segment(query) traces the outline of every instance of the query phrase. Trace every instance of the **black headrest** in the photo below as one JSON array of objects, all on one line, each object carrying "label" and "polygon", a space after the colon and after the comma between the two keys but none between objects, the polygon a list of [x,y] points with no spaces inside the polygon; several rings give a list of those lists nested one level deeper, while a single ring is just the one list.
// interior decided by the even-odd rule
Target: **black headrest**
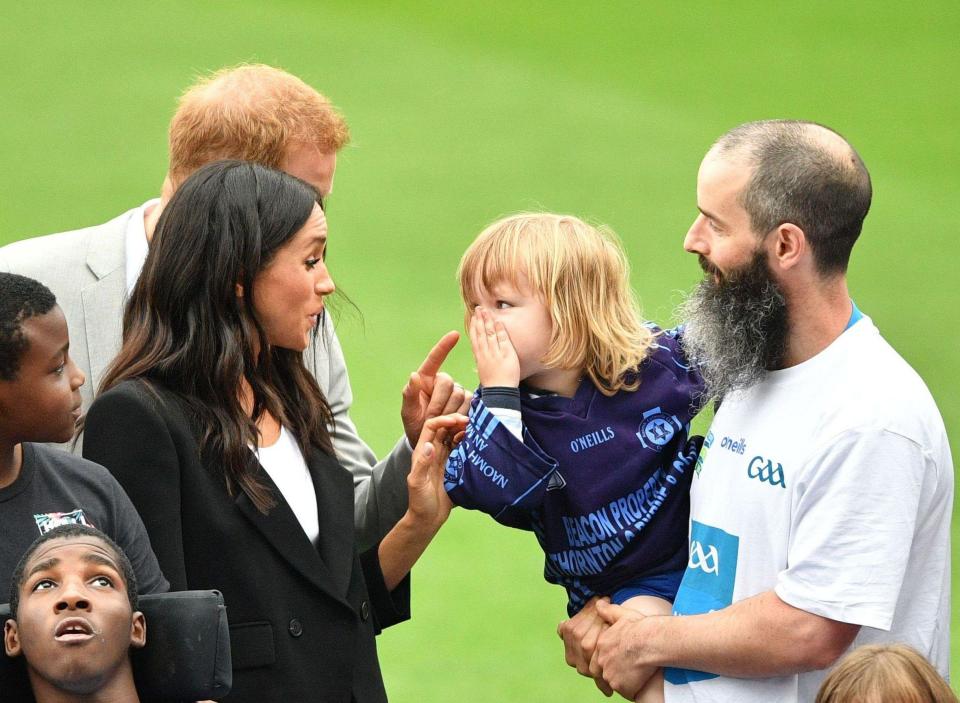
[{"label": "black headrest", "polygon": [[[222,596],[218,591],[185,591],[140,596],[140,608],[147,621],[147,642],[145,647],[132,652],[132,664],[138,692],[143,702],[194,701],[224,697],[231,689],[232,672],[228,623]],[[0,698],[5,703],[33,703],[23,658],[11,659],[0,651]],[[3,603],[0,607],[0,624],[10,617],[9,606]]]}]

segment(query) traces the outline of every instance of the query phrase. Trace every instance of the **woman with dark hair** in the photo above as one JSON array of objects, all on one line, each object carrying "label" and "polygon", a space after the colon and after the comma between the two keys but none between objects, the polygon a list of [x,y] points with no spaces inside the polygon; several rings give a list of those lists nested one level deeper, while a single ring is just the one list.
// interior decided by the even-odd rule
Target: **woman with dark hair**
[{"label": "woman with dark hair", "polygon": [[234,678],[229,701],[385,701],[374,641],[379,629],[409,616],[408,571],[450,513],[441,475],[451,440],[467,422],[458,414],[427,421],[408,477],[409,511],[378,546],[358,556],[354,544],[352,479],[334,458],[329,432],[331,412],[317,384],[304,367],[301,355],[324,312],[323,298],[335,290],[324,260],[328,231],[321,204],[310,186],[287,174],[245,162],[223,161],[201,168],[183,184],[162,213],[143,271],[124,312],[122,349],[107,372],[85,422],[84,456],[109,468],[125,488],[143,518],[162,569],[174,589],[216,589],[222,591],[229,613]]}]

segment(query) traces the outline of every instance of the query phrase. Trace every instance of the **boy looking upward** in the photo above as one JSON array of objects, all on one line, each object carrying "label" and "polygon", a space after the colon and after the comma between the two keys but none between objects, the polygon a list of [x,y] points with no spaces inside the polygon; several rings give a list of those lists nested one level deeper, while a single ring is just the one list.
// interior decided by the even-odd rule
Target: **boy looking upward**
[{"label": "boy looking upward", "polygon": [[79,389],[86,379],[70,358],[66,320],[51,291],[37,281],[14,274],[0,273],[0,535],[0,583],[6,583],[25,550],[37,537],[62,524],[94,525],[120,544],[130,558],[144,593],[162,592],[168,590],[140,517],[115,479],[99,465],[34,442],[65,442],[71,439],[80,410]]},{"label": "boy looking upward", "polygon": [[144,615],[137,610],[137,588],[132,566],[120,548],[104,534],[93,528],[74,524],[57,527],[38,538],[23,556],[12,577],[10,600],[12,618],[5,622],[4,645],[8,656],[24,656],[36,703],[57,703],[121,701],[138,702],[129,655],[130,647],[143,647],[147,639]]}]

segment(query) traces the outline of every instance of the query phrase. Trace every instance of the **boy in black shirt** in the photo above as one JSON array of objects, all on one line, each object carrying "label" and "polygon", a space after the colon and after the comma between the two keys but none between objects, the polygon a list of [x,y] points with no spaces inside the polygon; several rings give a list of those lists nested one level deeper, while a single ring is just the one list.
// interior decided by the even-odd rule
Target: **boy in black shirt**
[{"label": "boy in black shirt", "polygon": [[68,332],[65,318],[50,290],[34,280],[14,274],[0,273],[0,535],[0,583],[7,583],[22,554],[37,537],[61,524],[93,525],[115,540],[131,559],[142,593],[164,592],[169,588],[150,546],[144,526],[125,493],[113,477],[99,465],[34,442],[66,442],[73,436],[80,407],[79,388],[86,379],[70,358]]}]

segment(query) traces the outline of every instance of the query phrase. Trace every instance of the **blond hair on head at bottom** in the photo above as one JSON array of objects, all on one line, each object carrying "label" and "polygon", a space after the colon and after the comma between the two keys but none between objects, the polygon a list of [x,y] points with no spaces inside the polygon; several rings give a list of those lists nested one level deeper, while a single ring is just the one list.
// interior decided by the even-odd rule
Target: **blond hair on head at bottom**
[{"label": "blond hair on head at bottom", "polygon": [[904,644],[887,644],[883,645],[865,645],[857,648],[844,657],[824,680],[816,697],[816,703],[957,703],[957,698],[946,682],[928,661],[914,649]]},{"label": "blond hair on head at bottom", "polygon": [[595,227],[574,216],[546,213],[521,213],[498,220],[481,232],[463,255],[457,273],[468,325],[477,291],[482,288],[489,291],[504,282],[538,295],[544,303],[551,317],[552,331],[547,354],[541,361],[548,368],[582,368],[600,390],[608,395],[624,390],[635,390],[639,384],[638,376],[631,373],[645,357],[653,341],[653,334],[643,321],[629,281],[629,265],[619,239],[606,227]]}]

